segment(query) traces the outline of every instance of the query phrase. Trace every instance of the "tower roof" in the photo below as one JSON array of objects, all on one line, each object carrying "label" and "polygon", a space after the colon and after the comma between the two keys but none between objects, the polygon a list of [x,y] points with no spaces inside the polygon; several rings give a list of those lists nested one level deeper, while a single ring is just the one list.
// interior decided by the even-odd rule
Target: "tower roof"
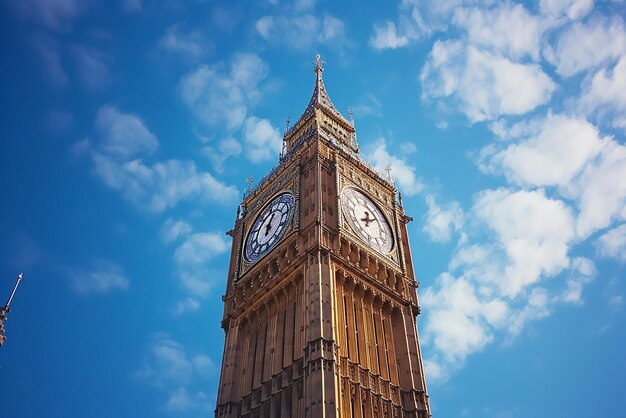
[{"label": "tower roof", "polygon": [[314,72],[316,73],[316,81],[312,96],[305,110],[298,120],[292,127],[296,128],[300,122],[308,118],[313,113],[315,108],[320,108],[324,110],[341,123],[347,126],[353,126],[335,107],[331,101],[325,88],[322,76],[323,68],[322,66],[323,62],[318,54],[316,57]]}]

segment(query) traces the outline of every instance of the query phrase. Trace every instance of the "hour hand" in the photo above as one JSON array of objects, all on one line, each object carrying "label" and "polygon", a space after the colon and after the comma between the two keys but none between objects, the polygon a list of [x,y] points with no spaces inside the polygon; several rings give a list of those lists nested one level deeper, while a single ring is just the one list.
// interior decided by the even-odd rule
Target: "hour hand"
[{"label": "hour hand", "polygon": [[364,211],[365,215],[365,217],[360,219],[361,221],[365,222],[365,227],[367,227],[370,225],[368,224],[372,222],[376,219],[374,218],[369,218],[369,213],[368,211]]},{"label": "hour hand", "polygon": [[275,214],[274,211],[271,215],[265,228],[265,232],[264,235],[267,236],[270,230],[272,225],[272,221]]}]

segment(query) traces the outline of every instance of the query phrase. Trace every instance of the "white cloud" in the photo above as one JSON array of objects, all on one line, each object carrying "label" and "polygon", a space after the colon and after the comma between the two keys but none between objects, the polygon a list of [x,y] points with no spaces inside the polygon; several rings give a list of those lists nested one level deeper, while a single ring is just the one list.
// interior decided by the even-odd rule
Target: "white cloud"
[{"label": "white cloud", "polygon": [[195,232],[187,236],[182,244],[175,250],[175,259],[179,265],[197,264],[196,265],[208,263],[213,257],[224,252],[229,249],[228,245],[220,233]]},{"label": "white cloud", "polygon": [[426,321],[423,335],[425,341],[433,345],[437,354],[443,356],[433,362],[439,370],[437,374],[443,378],[446,374],[441,368],[442,363],[451,367],[458,367],[468,355],[480,350],[493,339],[493,328],[502,324],[508,314],[508,308],[505,302],[497,298],[485,298],[476,292],[476,287],[464,277],[456,278],[446,272],[438,277],[434,285],[427,288],[421,295],[421,300],[424,305],[431,307]]},{"label": "white cloud", "polygon": [[67,278],[73,290],[80,295],[104,294],[116,290],[126,290],[129,286],[129,280],[123,268],[117,264],[113,262],[105,260],[93,260],[88,269],[65,267],[61,269]]},{"label": "white cloud", "polygon": [[419,192],[423,189],[423,184],[418,178],[415,172],[415,168],[404,160],[393,155],[388,152],[386,142],[384,138],[379,138],[372,144],[365,147],[365,159],[371,162],[378,171],[383,173],[388,163],[391,167],[392,171],[392,176],[395,177],[401,191],[405,194],[409,196],[413,195]]},{"label": "white cloud", "polygon": [[571,272],[567,282],[567,287],[557,298],[566,303],[578,304],[579,305],[583,303],[582,295],[582,291],[585,285],[592,281],[596,277],[597,271],[594,262],[590,259],[583,257],[577,257],[572,260],[571,267]]},{"label": "white cloud", "polygon": [[502,125],[495,126],[495,130],[501,135],[508,138],[523,138],[519,142],[507,145],[502,150],[500,145],[492,145],[483,149],[480,161],[482,171],[493,173],[504,173],[509,181],[525,186],[556,186],[559,194],[566,199],[575,201],[578,212],[576,223],[577,238],[584,239],[599,229],[607,227],[615,220],[626,219],[626,148],[614,139],[608,136],[601,137],[598,129],[583,119],[561,115],[549,115],[545,118],[539,118],[507,128]]},{"label": "white cloud", "polygon": [[180,315],[189,312],[197,311],[201,306],[201,302],[197,299],[192,297],[188,297],[176,303],[175,314]]},{"label": "white cloud", "polygon": [[164,242],[169,243],[175,242],[175,241],[186,236],[192,232],[192,228],[187,222],[180,220],[176,220],[176,221],[169,217],[164,223],[161,228],[161,236]]},{"label": "white cloud", "polygon": [[239,194],[236,188],[224,184],[207,172],[199,172],[194,161],[169,160],[152,164],[145,163],[142,158],[152,153],[158,146],[158,140],[147,128],[141,119],[135,115],[124,113],[111,106],[103,106],[98,112],[95,123],[98,140],[93,143],[87,140],[79,142],[75,147],[76,151],[89,154],[93,163],[95,172],[106,185],[121,192],[127,200],[138,206],[158,213],[175,206],[181,201],[193,198],[199,198],[220,203],[229,203],[235,201]]},{"label": "white cloud", "polygon": [[534,119],[528,122],[520,123],[508,128],[500,126],[500,135],[518,139],[517,143],[506,143],[503,149],[493,145],[483,149],[479,163],[482,171],[494,174],[503,172],[509,182],[525,186],[567,186],[583,169],[591,161],[601,152],[607,140],[600,137],[599,130],[583,119],[550,114],[546,117]]},{"label": "white cloud", "polygon": [[109,157],[94,150],[92,154],[95,171],[105,184],[114,189],[121,191],[127,200],[138,206],[154,212],[161,212],[169,208],[175,207],[179,202],[193,198],[198,198],[223,204],[235,202],[239,194],[235,187],[226,185],[218,180],[209,173],[198,171],[193,161],[168,160],[151,165],[147,165],[140,160],[122,161]]},{"label": "white cloud", "polygon": [[213,361],[204,354],[192,354],[181,344],[165,333],[156,333],[152,337],[144,355],[143,363],[140,368],[132,373],[133,377],[161,389],[167,393],[167,399],[164,406],[168,410],[181,412],[199,408],[204,409],[208,408],[206,396],[203,392],[199,391],[192,396],[188,392],[192,387],[201,386],[207,376],[207,371],[212,372]]},{"label": "white cloud", "polygon": [[240,155],[242,151],[242,147],[238,140],[231,136],[222,139],[216,146],[207,146],[202,149],[202,152],[211,162],[216,171],[220,172],[220,173],[224,171],[224,164],[227,159],[231,157]]},{"label": "white cloud", "polygon": [[581,97],[577,103],[578,109],[586,115],[595,115],[599,121],[606,121],[610,125],[617,128],[622,128],[626,133],[626,53],[613,68],[601,68],[583,88]]},{"label": "white cloud", "polygon": [[199,59],[207,55],[213,48],[212,42],[204,36],[200,30],[196,30],[184,33],[181,28],[179,23],[168,28],[164,36],[158,41],[158,45],[163,49],[170,52],[176,53],[195,60]]},{"label": "white cloud", "polygon": [[85,87],[91,90],[100,91],[111,81],[110,67],[113,60],[109,55],[97,49],[80,45],[75,45],[71,50],[77,69],[78,75],[80,80]]},{"label": "white cloud", "polygon": [[459,231],[463,223],[463,212],[458,202],[452,202],[443,206],[438,205],[435,200],[434,196],[430,195],[426,197],[426,201],[428,208],[425,218],[423,229],[433,241],[442,243],[449,241],[453,232]]},{"label": "white cloud", "polygon": [[616,141],[607,139],[604,147],[599,156],[588,164],[578,178],[568,188],[566,193],[577,198],[579,213],[576,228],[578,236],[584,239],[595,231],[609,226],[613,221],[626,220],[626,146],[620,144]]},{"label": "white cloud", "polygon": [[582,71],[597,67],[617,59],[626,53],[626,33],[622,19],[616,16],[610,18],[597,15],[594,15],[586,23],[576,22],[563,32],[559,36],[555,46],[547,48],[544,54],[547,60],[555,65],[557,72],[564,77],[570,77]]},{"label": "white cloud", "polygon": [[555,17],[567,16],[570,19],[574,20],[585,16],[592,10],[593,6],[594,0],[540,0],[539,4],[541,13],[544,15],[549,15]]},{"label": "white cloud", "polygon": [[497,55],[477,49],[472,45],[465,46],[461,41],[436,41],[420,76],[424,98],[440,99],[451,98],[472,122],[494,119],[501,115],[520,115],[531,111],[538,106],[548,102],[557,85],[535,64],[519,64]]},{"label": "white cloud", "polygon": [[540,55],[540,44],[543,28],[540,19],[536,16],[530,14],[528,10],[520,4],[503,3],[498,7],[489,9],[475,8],[458,8],[454,15],[454,23],[467,31],[469,41],[474,45],[489,49],[516,60],[522,58],[529,57],[537,61]]},{"label": "white cloud", "polygon": [[568,251],[570,243],[574,237],[574,220],[570,209],[561,201],[547,198],[542,191],[520,191],[514,192],[504,189],[482,191],[478,194],[473,210],[478,219],[480,219],[494,232],[508,259],[508,263],[497,285],[502,293],[513,298],[526,287],[536,282],[543,276],[554,276],[569,266]]},{"label": "white cloud", "polygon": [[194,411],[198,411],[205,414],[208,414],[212,412],[211,404],[207,396],[204,392],[200,391],[190,395],[188,391],[185,387],[180,387],[170,392],[167,402],[165,404],[165,409],[171,412],[177,413]]},{"label": "white cloud", "polygon": [[239,128],[246,118],[249,109],[259,98],[259,83],[267,77],[269,66],[254,53],[236,54],[227,73],[221,64],[212,66],[202,65],[192,72],[183,77],[179,85],[179,89],[183,100],[196,116],[209,125],[214,126],[225,124],[229,130],[235,130]]},{"label": "white cloud", "polygon": [[124,158],[130,158],[140,155],[151,155],[158,147],[158,141],[153,133],[148,130],[142,120],[136,115],[128,113],[123,113],[113,106],[102,106],[98,111],[96,116],[95,127],[100,139],[99,145],[102,152],[112,156]]},{"label": "white cloud", "polygon": [[26,20],[34,22],[52,30],[59,31],[66,31],[70,30],[72,21],[84,12],[87,7],[88,2],[77,0],[20,0],[18,1],[8,1],[9,5],[17,15]]},{"label": "white cloud", "polygon": [[256,22],[255,27],[259,35],[266,41],[274,46],[283,45],[295,50],[309,50],[314,46],[319,44],[324,45],[330,48],[339,49],[345,48],[348,43],[344,21],[329,15],[319,18],[312,14],[300,14],[269,16],[262,17]]},{"label": "white cloud", "polygon": [[277,159],[282,145],[282,139],[278,129],[272,126],[270,121],[266,119],[262,119],[255,117],[248,117],[245,122],[243,134],[246,144],[245,151],[247,156],[251,161],[256,163],[262,161],[272,159]]},{"label": "white cloud", "polygon": [[623,224],[606,232],[599,237],[596,242],[596,248],[598,253],[603,257],[614,258],[622,263],[626,263],[626,224]]},{"label": "white cloud", "polygon": [[374,24],[374,35],[371,37],[369,42],[372,47],[376,49],[394,49],[406,46],[410,39],[405,35],[399,36],[395,23],[388,21],[384,25]]}]

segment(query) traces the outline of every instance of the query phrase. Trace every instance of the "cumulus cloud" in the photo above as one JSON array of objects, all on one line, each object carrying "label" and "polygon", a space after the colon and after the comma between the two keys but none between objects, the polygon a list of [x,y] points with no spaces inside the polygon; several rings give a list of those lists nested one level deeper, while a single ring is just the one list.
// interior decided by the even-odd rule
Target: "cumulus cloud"
[{"label": "cumulus cloud", "polygon": [[193,233],[187,236],[182,244],[175,250],[175,259],[177,263],[183,265],[192,264],[199,265],[207,263],[216,255],[225,252],[229,247],[220,233],[199,233]]},{"label": "cumulus cloud", "polygon": [[463,212],[458,202],[452,202],[446,205],[440,206],[435,200],[434,196],[428,194],[426,201],[428,207],[428,211],[425,216],[423,231],[427,233],[431,240],[442,243],[449,241],[453,232],[459,231],[463,223]]},{"label": "cumulus cloud", "polygon": [[129,286],[129,280],[123,268],[119,265],[111,261],[105,260],[93,260],[87,268],[63,267],[62,270],[70,285],[74,292],[80,295],[104,294],[116,290],[126,290]]},{"label": "cumulus cloud", "polygon": [[204,354],[193,354],[184,346],[165,333],[156,333],[152,337],[144,353],[142,366],[131,374],[134,378],[158,388],[164,395],[164,408],[170,412],[179,413],[199,412],[204,414],[209,413],[212,406],[206,394],[201,389],[206,376],[214,372],[213,361]]},{"label": "cumulus cloud", "polygon": [[483,171],[492,174],[503,173],[509,182],[525,186],[567,186],[582,170],[590,162],[601,152],[607,140],[601,137],[597,128],[583,119],[561,115],[549,115],[545,117],[537,118],[527,122],[519,123],[507,128],[500,126],[500,135],[506,136],[508,142],[489,146],[482,150],[479,166]]},{"label": "cumulus cloud", "polygon": [[[462,234],[449,266],[449,272],[443,273],[420,294],[422,303],[429,308],[422,333],[424,339],[435,348],[425,363],[432,380],[442,381],[463,365],[468,356],[483,349],[498,338],[509,343],[531,322],[549,316],[559,304],[583,304],[582,290],[596,275],[595,265],[591,260],[583,257],[569,258],[568,249],[574,237],[574,220],[569,208],[561,202],[547,197],[540,191],[516,191],[497,189],[478,193],[471,211],[467,215],[472,225],[485,224],[494,236],[486,238],[472,228],[472,236]],[[546,278],[555,277],[565,271],[569,271],[567,278],[548,289],[541,285]]]},{"label": "cumulus cloud", "polygon": [[105,105],[99,109],[96,116],[95,127],[97,133],[101,140],[99,145],[102,152],[115,157],[130,158],[140,155],[150,155],[157,149],[159,144],[157,139],[153,133],[148,130],[143,121],[137,115],[128,113],[123,113],[113,106]]},{"label": "cumulus cloud", "polygon": [[453,105],[457,106],[473,122],[494,119],[502,115],[519,115],[524,114],[549,101],[557,85],[535,64],[521,64],[513,62],[506,58],[479,49],[472,45],[467,45],[460,41],[437,41],[429,55],[420,75],[424,99],[451,99]]},{"label": "cumulus cloud", "polygon": [[622,19],[617,16],[611,18],[598,15],[591,17],[587,22],[576,22],[559,35],[555,45],[547,49],[544,55],[556,68],[557,72],[564,77],[571,77],[585,70],[591,69],[615,60],[626,53],[626,33]]},{"label": "cumulus cloud", "polygon": [[220,141],[215,145],[210,145],[203,147],[202,152],[211,162],[216,171],[220,172],[220,173],[224,171],[224,164],[229,157],[241,155],[242,147],[239,141],[235,137],[229,136]]},{"label": "cumulus cloud", "polygon": [[626,224],[623,224],[606,232],[599,237],[596,242],[596,246],[598,253],[602,256],[617,259],[622,263],[626,263]]},{"label": "cumulus cloud", "polygon": [[511,297],[515,296],[529,285],[536,282],[543,276],[553,276],[559,273],[569,265],[568,250],[571,241],[574,237],[574,218],[568,206],[561,201],[547,198],[542,191],[514,191],[503,189],[485,191],[478,194],[473,209],[478,219],[482,220],[496,234],[496,238],[506,254],[508,262],[497,284],[503,294]]},{"label": "cumulus cloud", "polygon": [[544,15],[550,16],[558,18],[564,16],[572,20],[581,18],[587,15],[593,7],[594,1],[592,0],[541,0],[539,3],[541,13]]},{"label": "cumulus cloud", "polygon": [[598,121],[603,121],[614,127],[623,129],[626,134],[626,52],[615,66],[600,69],[583,88],[582,94],[580,99],[577,103],[578,109],[582,114],[595,116]]},{"label": "cumulus cloud", "polygon": [[198,310],[201,306],[202,299],[207,297],[212,290],[217,277],[223,277],[223,273],[219,273],[211,270],[210,265],[213,259],[229,250],[230,245],[224,238],[224,233],[199,231],[186,221],[169,218],[161,225],[161,237],[165,244],[175,244],[173,259],[176,266],[175,274],[182,289],[188,296],[177,302],[174,313],[178,315]]},{"label": "cumulus cloud", "polygon": [[260,37],[270,44],[284,46],[300,51],[309,50],[316,45],[324,45],[328,47],[341,50],[349,43],[344,22],[336,17],[329,15],[322,17],[307,13],[290,14],[261,17],[255,24],[256,30]]},{"label": "cumulus cloud", "polygon": [[174,53],[193,60],[197,60],[206,56],[213,48],[212,42],[204,36],[200,30],[194,30],[186,32],[182,29],[180,24],[176,24],[171,26],[167,29],[165,34],[158,42],[158,46],[164,50],[169,52]]},{"label": "cumulus cloud", "polygon": [[504,3],[498,7],[486,9],[476,7],[470,8],[460,8],[455,11],[453,20],[456,25],[465,29],[471,44],[494,51],[515,60],[527,57],[537,61],[540,55],[540,44],[543,27],[538,16],[531,15],[529,11],[520,4]]},{"label": "cumulus cloud", "polygon": [[259,99],[259,85],[268,75],[268,65],[254,53],[235,54],[228,70],[223,64],[217,64],[212,66],[202,65],[182,78],[179,85],[179,91],[184,102],[199,119],[211,126],[216,126],[226,124],[227,129],[236,130],[241,126],[246,118],[250,107]]},{"label": "cumulus cloud", "polygon": [[389,153],[387,149],[387,144],[384,138],[380,138],[372,144],[365,147],[365,159],[372,162],[373,166],[380,172],[383,173],[388,163],[391,166],[392,174],[397,182],[401,191],[405,194],[409,196],[413,195],[419,192],[423,189],[423,185],[421,181],[417,176],[414,167],[404,160]]},{"label": "cumulus cloud", "polygon": [[409,39],[407,35],[399,35],[395,23],[388,21],[383,25],[375,24],[374,29],[374,35],[371,37],[369,42],[372,47],[376,49],[394,49],[408,45]]},{"label": "cumulus cloud", "polygon": [[245,122],[243,133],[246,144],[245,151],[248,158],[253,162],[258,162],[273,159],[277,159],[282,145],[282,138],[278,130],[272,126],[270,121],[266,119],[262,119],[255,117],[248,117]]},{"label": "cumulus cloud", "polygon": [[165,243],[172,243],[186,236],[192,232],[192,228],[190,224],[182,220],[175,220],[169,217],[163,224],[161,228],[161,237]]},{"label": "cumulus cloud", "polygon": [[220,203],[234,202],[239,194],[235,187],[224,184],[207,172],[198,171],[195,162],[172,159],[151,164],[144,162],[143,158],[149,156],[158,148],[158,142],[155,136],[138,116],[122,112],[111,106],[103,106],[97,113],[95,124],[96,141],[86,140],[75,145],[74,151],[78,153],[87,153],[91,158],[95,172],[106,185],[121,192],[127,200],[140,207],[155,212],[161,212],[176,205],[181,201],[193,198],[200,198]]},{"label": "cumulus cloud", "polygon": [[612,222],[626,219],[626,147],[613,139],[606,139],[604,148],[599,156],[588,164],[577,179],[568,188],[566,193],[576,197],[579,211],[576,228],[578,235],[582,240],[598,230],[609,226]]},{"label": "cumulus cloud", "polygon": [[549,115],[544,118],[538,118],[509,127],[497,126],[496,131],[507,138],[511,142],[489,146],[482,151],[479,164],[483,171],[491,173],[503,173],[509,181],[526,187],[556,186],[558,192],[563,198],[574,201],[579,213],[576,222],[576,231],[579,238],[584,239],[594,232],[609,225],[616,220],[626,219],[626,147],[609,136],[602,136],[597,128],[585,120],[576,117],[561,115]]},{"label": "cumulus cloud", "polygon": [[424,335],[425,341],[431,342],[435,348],[443,357],[442,361],[455,364],[462,363],[468,355],[481,349],[493,339],[490,328],[503,322],[507,316],[508,308],[504,301],[497,298],[490,299],[481,297],[476,292],[474,285],[465,278],[455,278],[449,274],[445,273],[438,277],[435,285],[428,288],[421,295],[422,302],[432,307],[425,329]]}]

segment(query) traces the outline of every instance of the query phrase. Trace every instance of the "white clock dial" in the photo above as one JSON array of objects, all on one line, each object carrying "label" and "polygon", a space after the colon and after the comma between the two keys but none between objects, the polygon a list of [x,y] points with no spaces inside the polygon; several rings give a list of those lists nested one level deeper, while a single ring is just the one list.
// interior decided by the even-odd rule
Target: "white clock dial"
[{"label": "white clock dial", "polygon": [[379,208],[374,202],[361,192],[351,187],[345,187],[341,195],[341,205],[344,216],[350,226],[357,235],[360,238],[376,250],[385,254],[391,252],[393,245],[393,236],[389,224]]},{"label": "white clock dial", "polygon": [[255,220],[247,236],[244,253],[245,259],[250,262],[256,262],[272,250],[286,231],[293,215],[294,201],[293,195],[289,193],[283,193],[270,202]]}]

